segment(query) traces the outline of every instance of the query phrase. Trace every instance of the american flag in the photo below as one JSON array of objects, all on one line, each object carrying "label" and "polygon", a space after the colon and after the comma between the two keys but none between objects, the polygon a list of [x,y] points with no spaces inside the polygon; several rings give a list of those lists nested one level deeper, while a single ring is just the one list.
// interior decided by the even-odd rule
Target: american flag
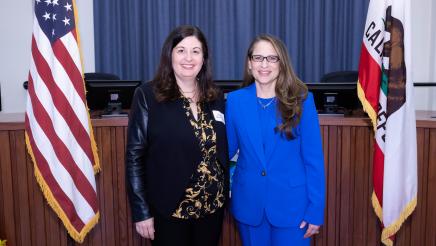
[{"label": "american flag", "polygon": [[34,5],[35,11],[32,40],[30,69],[25,120],[26,140],[28,151],[34,163],[35,176],[47,201],[62,221],[71,237],[78,242],[83,242],[86,235],[99,220],[99,211],[96,190],[95,174],[99,169],[99,162],[90,120],[87,108],[76,24],[77,12],[74,7],[74,0],[36,0]]}]

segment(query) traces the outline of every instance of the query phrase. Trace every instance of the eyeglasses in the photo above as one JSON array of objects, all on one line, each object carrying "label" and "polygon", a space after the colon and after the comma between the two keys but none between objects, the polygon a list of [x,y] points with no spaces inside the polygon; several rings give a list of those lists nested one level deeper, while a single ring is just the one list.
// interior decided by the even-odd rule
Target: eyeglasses
[{"label": "eyeglasses", "polygon": [[265,56],[259,55],[251,55],[251,60],[255,62],[263,62],[265,58],[268,61],[266,62],[272,63],[276,63],[281,59],[278,56],[272,55],[264,57]]}]

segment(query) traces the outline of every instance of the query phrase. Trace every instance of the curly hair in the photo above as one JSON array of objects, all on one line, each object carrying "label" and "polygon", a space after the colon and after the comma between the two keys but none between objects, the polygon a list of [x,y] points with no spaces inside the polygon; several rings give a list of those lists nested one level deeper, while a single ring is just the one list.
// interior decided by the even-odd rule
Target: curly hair
[{"label": "curly hair", "polygon": [[189,25],[182,25],[175,28],[166,39],[163,45],[158,69],[153,80],[154,86],[154,90],[157,101],[161,102],[164,101],[176,100],[181,95],[177,84],[172,65],[172,51],[184,38],[192,36],[196,37],[200,42],[202,44],[203,56],[204,61],[202,67],[197,76],[199,92],[199,102],[208,101],[213,101],[218,97],[219,91],[213,82],[212,77],[212,68],[206,39],[204,35],[198,27]]},{"label": "curly hair", "polygon": [[295,139],[296,135],[293,129],[299,124],[302,113],[302,102],[306,99],[308,92],[307,86],[298,78],[293,69],[291,63],[286,47],[282,41],[275,37],[267,34],[263,34],[256,37],[251,43],[248,49],[246,59],[242,87],[244,87],[254,83],[254,78],[248,66],[255,45],[260,41],[265,41],[271,44],[279,56],[279,74],[276,81],[275,90],[277,101],[277,109],[282,119],[282,123],[276,126],[276,130],[283,134],[288,139]]}]

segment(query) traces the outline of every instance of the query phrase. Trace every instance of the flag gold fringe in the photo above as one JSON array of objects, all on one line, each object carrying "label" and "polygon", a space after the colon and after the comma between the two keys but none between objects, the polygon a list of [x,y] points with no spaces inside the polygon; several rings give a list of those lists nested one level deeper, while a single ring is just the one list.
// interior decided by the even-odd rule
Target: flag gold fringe
[{"label": "flag gold fringe", "polygon": [[373,208],[377,217],[378,217],[381,222],[382,220],[382,208],[376,195],[374,191],[373,191],[371,199],[372,201]]},{"label": "flag gold fringe", "polygon": [[392,246],[393,244],[392,240],[390,238],[391,236],[396,234],[400,228],[401,226],[405,221],[412,213],[415,209],[417,204],[417,197],[415,196],[407,205],[403,211],[401,213],[397,220],[389,226],[384,228],[382,231],[381,240],[384,244],[388,246]]},{"label": "flag gold fringe", "polygon": [[7,240],[4,240],[0,239],[0,246],[6,246],[6,244]]},{"label": "flag gold fringe", "polygon": [[76,242],[81,243],[83,242],[85,237],[90,230],[97,224],[100,217],[100,213],[98,211],[92,218],[85,226],[80,232],[76,230],[67,217],[65,213],[53,195],[52,192],[42,176],[38,167],[31,147],[29,138],[27,132],[25,135],[25,140],[28,152],[34,164],[34,174],[39,185],[47,201],[50,206],[61,220],[63,223],[69,234]]},{"label": "flag gold fringe", "polygon": [[[396,234],[404,222],[411,214],[415,209],[417,204],[417,197],[414,197],[405,208],[400,215],[396,221],[389,226],[382,229],[381,242],[387,246],[393,246],[394,244],[390,237]],[[383,223],[382,214],[382,207],[381,207],[377,197],[373,191],[372,196],[372,203],[375,213],[381,222]]]},{"label": "flag gold fringe", "polygon": [[376,131],[377,123],[377,114],[374,110],[371,105],[367,100],[365,96],[365,92],[363,90],[361,86],[360,81],[358,81],[357,85],[357,89],[358,97],[362,104],[364,110],[368,115],[371,120],[373,126],[374,132]]},{"label": "flag gold fringe", "polygon": [[86,106],[88,111],[88,115],[90,134],[92,151],[94,156],[95,165],[93,165],[94,173],[95,174],[96,174],[101,171],[101,167],[99,158],[98,154],[97,145],[94,138],[93,128],[91,122],[90,118],[89,111],[88,107]]},{"label": "flag gold fringe", "polygon": [[[85,103],[87,113],[90,132],[89,131],[91,142],[91,146],[94,159],[94,163],[93,166],[94,170],[94,174],[96,174],[101,171],[100,159],[99,158],[97,146],[95,139],[92,125],[88,106],[86,101]],[[86,88],[85,84],[83,71],[84,71],[83,55],[81,47],[80,36],[80,34],[78,26],[78,13],[75,0],[73,0],[73,6],[75,23],[77,39],[77,43],[79,50],[82,69],[81,68],[82,76],[83,88],[85,88]],[[84,92],[86,96],[87,91],[84,89],[85,90]]]}]

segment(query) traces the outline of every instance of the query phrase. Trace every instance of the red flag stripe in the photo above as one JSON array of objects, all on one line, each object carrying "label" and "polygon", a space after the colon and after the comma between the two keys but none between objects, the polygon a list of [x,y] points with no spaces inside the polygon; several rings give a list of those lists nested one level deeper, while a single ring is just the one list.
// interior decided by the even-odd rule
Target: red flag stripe
[{"label": "red flag stripe", "polygon": [[374,141],[374,146],[373,167],[373,179],[374,191],[377,197],[381,207],[383,206],[383,186],[384,166],[384,155],[378,144]]},{"label": "red flag stripe", "polygon": [[81,53],[80,51],[78,42],[74,36],[72,32],[71,32],[66,35],[60,38],[60,39],[68,52],[69,52],[71,57],[73,61],[82,76],[83,71],[82,70],[82,66]]},{"label": "red flag stripe", "polygon": [[40,77],[38,73],[35,68],[36,66],[34,63],[33,59],[31,59],[31,67],[30,71],[29,80],[37,81],[37,83],[33,83],[33,90],[40,100],[39,100],[46,112],[50,114],[51,119],[54,124],[53,126],[58,136],[64,143],[67,147],[78,166],[82,172],[86,176],[88,180],[92,181],[92,186],[95,187],[94,179],[94,175],[90,168],[92,164],[86,155],[80,147],[77,142],[73,135],[72,130],[63,119],[59,112],[53,107],[53,103],[51,95],[46,86],[44,81]]},{"label": "red flag stripe", "polygon": [[52,145],[57,147],[52,149],[60,162],[69,173],[77,189],[82,195],[94,211],[95,213],[98,210],[96,200],[96,195],[93,187],[89,181],[86,177],[78,167],[64,143],[58,136],[55,131],[53,127],[53,123],[50,117],[47,113],[45,109],[42,105],[35,93],[33,85],[32,76],[29,81],[31,86],[29,86],[28,91],[32,99],[33,111],[36,120],[47,137]]},{"label": "red flag stripe", "polygon": [[26,129],[32,149],[33,156],[35,157],[38,168],[40,172],[43,177],[45,182],[50,189],[50,192],[57,198],[56,200],[60,207],[59,207],[64,213],[68,218],[71,223],[76,230],[81,230],[84,226],[83,222],[78,215],[72,202],[70,198],[66,195],[53,176],[48,165],[47,161],[41,153],[36,145],[29,122],[28,115],[25,115],[26,119],[25,124]]},{"label": "red flag stripe", "polygon": [[[89,132],[90,132],[88,119],[88,113],[86,109],[85,104],[78,94],[74,93],[76,90],[71,86],[73,82],[70,80],[69,75],[57,59],[51,55],[53,51],[50,46],[49,52],[46,47],[51,45],[49,41],[45,38],[40,38],[39,40],[35,40],[36,45],[38,48],[41,46],[47,49],[45,50],[38,50],[38,53],[43,61],[45,66],[40,66],[44,68],[43,72],[51,72],[47,78],[43,78],[46,82],[47,86],[53,85],[53,88],[48,87],[53,97],[54,103],[62,103],[66,111],[63,117],[73,129],[77,129],[78,131],[75,136],[84,150],[85,149],[89,149]],[[88,140],[82,143],[78,140],[83,138]],[[51,65],[50,67],[46,61],[51,61]],[[52,75],[51,71],[56,71],[55,75]],[[86,153],[89,157],[90,153]],[[92,162],[92,154],[90,159]],[[65,110],[58,110],[62,112]],[[67,53],[65,56],[69,56]],[[57,107],[58,109],[63,107]],[[81,123],[82,127],[79,127]],[[36,64],[38,61],[35,61]]]},{"label": "red flag stripe", "polygon": [[378,112],[378,107],[380,88],[381,74],[381,70],[379,64],[375,61],[373,59],[371,55],[366,48],[364,44],[361,47],[361,55],[359,65],[359,82],[362,88],[365,93],[365,97],[375,112]]},{"label": "red flag stripe", "polygon": [[77,93],[80,97],[81,98],[83,103],[86,104],[85,91],[84,93],[83,86],[83,80],[81,71],[77,68],[77,66],[71,57],[68,51],[62,42],[56,41],[58,42],[53,43],[53,51],[59,62],[61,64],[68,75]]},{"label": "red flag stripe", "polygon": [[75,113],[70,104],[63,93],[56,84],[52,75],[51,69],[42,55],[38,49],[35,38],[33,36],[32,41],[32,55],[39,75],[45,83],[53,99],[54,105],[67,123],[70,127],[75,138],[84,152],[85,152],[91,163],[94,163],[94,157],[92,151],[90,139],[89,135]]},{"label": "red flag stripe", "polygon": [[[38,28],[34,36],[37,37],[36,42],[39,50],[41,54],[50,66],[51,72],[53,72],[52,76],[57,85],[62,92],[73,108],[78,117],[86,131],[90,133],[88,114],[85,103],[81,98],[79,94],[77,94],[75,89],[70,78],[58,59],[54,55],[51,41],[44,35],[40,34],[44,32],[39,28]],[[76,65],[76,67],[80,67],[81,67],[80,52],[79,52],[77,43],[74,42],[74,38],[66,38],[73,36],[71,34],[67,34],[62,38],[57,40],[65,40],[61,42],[65,45],[71,46],[73,47],[67,47],[67,51],[70,52],[70,56]],[[84,88],[81,90],[84,91]],[[79,72],[81,69],[79,68]]]}]

